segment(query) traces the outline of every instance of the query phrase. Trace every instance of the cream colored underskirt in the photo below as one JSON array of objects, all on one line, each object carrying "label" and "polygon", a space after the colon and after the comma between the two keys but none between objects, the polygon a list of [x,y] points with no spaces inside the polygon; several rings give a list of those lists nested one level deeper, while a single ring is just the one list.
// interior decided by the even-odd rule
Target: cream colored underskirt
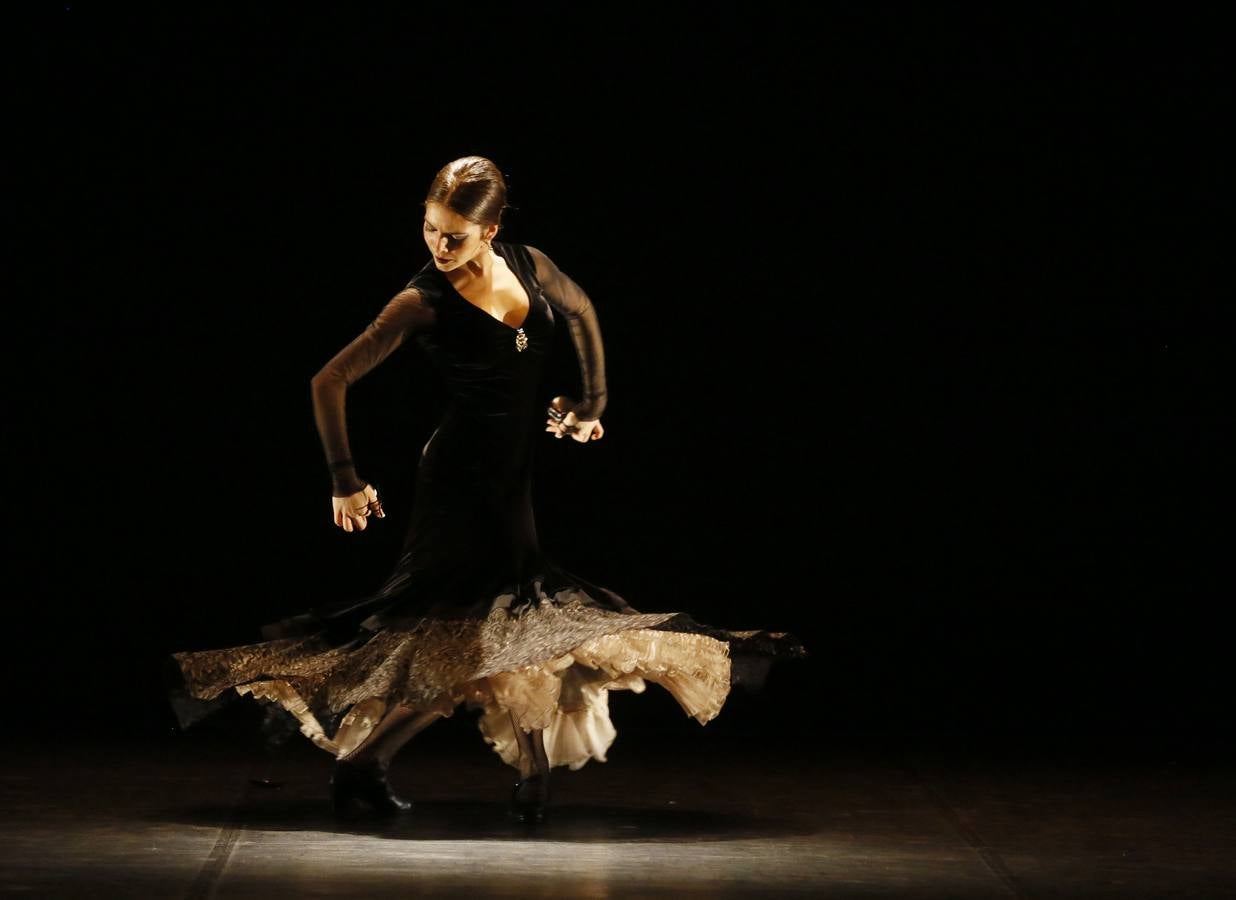
[{"label": "cream colored underskirt", "polygon": [[[483,710],[477,724],[484,738],[507,765],[520,768],[520,751],[514,728],[543,730],[544,744],[551,767],[565,765],[576,771],[593,758],[602,763],[617,734],[609,715],[608,692],[615,689],[642,693],[648,680],[668,690],[688,716],[703,724],[718,716],[730,690],[729,644],[701,634],[635,628],[591,638],[560,657],[461,683],[415,711],[450,716],[460,704]],[[360,745],[387,712],[385,701],[375,696],[356,702],[344,716],[335,735],[329,737],[310,708],[286,680],[266,680],[234,686],[238,693],[276,702],[297,718],[302,732],[317,746],[340,759]]]}]

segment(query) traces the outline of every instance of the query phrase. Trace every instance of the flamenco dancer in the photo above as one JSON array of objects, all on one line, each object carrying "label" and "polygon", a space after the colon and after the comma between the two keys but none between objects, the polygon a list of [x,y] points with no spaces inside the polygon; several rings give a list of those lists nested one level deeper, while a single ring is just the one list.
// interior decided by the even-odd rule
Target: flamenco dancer
[{"label": "flamenco dancer", "polygon": [[[496,240],[508,202],[504,176],[489,158],[470,156],[451,161],[434,176],[424,203],[423,235],[432,258],[312,380],[314,416],[332,478],[332,521],[350,534],[386,517],[378,492],[351,456],[345,417],[346,389],[406,342],[416,342],[440,370],[450,397],[446,410],[418,459],[410,520],[399,558],[384,584],[371,595],[329,603],[261,627],[261,642],[236,647],[170,653],[168,694],[182,730],[237,696],[251,696],[267,705],[267,716],[293,725],[336,760],[329,787],[335,812],[400,813],[414,805],[394,792],[385,777],[394,757],[415,734],[461,705],[480,711],[478,729],[502,760],[519,771],[507,812],[521,822],[545,820],[551,768],[602,762],[617,733],[607,712],[609,690],[643,691],[647,680],[663,686],[702,725],[717,716],[733,684],[760,685],[774,659],[807,655],[800,642],[787,632],[732,631],[701,624],[683,612],[642,613],[611,590],[592,584],[541,553],[531,503],[531,468],[538,433],[586,444],[604,438],[601,416],[607,400],[603,345],[596,310],[585,292],[536,246]],[[558,323],[566,324],[581,370],[582,398],[556,397],[545,413],[539,378]]]}]

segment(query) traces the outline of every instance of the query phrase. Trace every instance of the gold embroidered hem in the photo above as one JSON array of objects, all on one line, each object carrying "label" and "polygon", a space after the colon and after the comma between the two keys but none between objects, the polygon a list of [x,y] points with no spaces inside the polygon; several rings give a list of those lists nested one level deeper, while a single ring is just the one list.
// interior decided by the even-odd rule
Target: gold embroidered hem
[{"label": "gold embroidered hem", "polygon": [[[730,646],[723,640],[690,631],[657,630],[679,613],[620,613],[572,601],[556,604],[547,599],[517,615],[497,607],[484,619],[421,619],[390,625],[361,645],[327,646],[320,636],[280,639],[236,647],[174,654],[188,695],[207,702],[228,689],[276,704],[296,718],[301,732],[319,747],[340,758],[359,746],[389,709],[399,704],[449,717],[460,703],[483,710],[478,724],[484,738],[507,764],[518,767],[519,751],[513,727],[544,729],[544,742],[551,765],[583,766],[589,759],[603,760],[616,735],[608,710],[608,690],[644,691],[646,679],[667,688],[687,714],[704,724],[719,714],[731,687]],[[340,721],[331,735],[330,722]]]},{"label": "gold embroidered hem", "polygon": [[[544,729],[544,743],[550,765],[579,769],[593,758],[603,763],[617,733],[609,716],[608,692],[615,689],[643,693],[646,679],[667,689],[687,714],[703,724],[718,716],[730,690],[730,662],[726,643],[703,635],[635,629],[588,640],[568,654],[515,670],[497,673],[459,685],[416,710],[449,717],[460,704],[483,710],[477,724],[484,738],[505,763],[519,769],[520,751],[514,728]],[[379,697],[370,697],[352,706],[331,738],[306,703],[286,681],[274,680],[235,686],[237,693],[276,702],[299,720],[301,732],[317,746],[338,758],[348,754],[362,743],[390,707]]]}]

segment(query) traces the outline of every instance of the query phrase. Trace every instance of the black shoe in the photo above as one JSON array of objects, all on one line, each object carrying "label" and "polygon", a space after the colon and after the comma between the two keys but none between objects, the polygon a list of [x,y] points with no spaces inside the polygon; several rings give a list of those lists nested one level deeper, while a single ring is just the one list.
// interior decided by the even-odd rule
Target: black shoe
[{"label": "black shoe", "polygon": [[351,811],[355,802],[361,800],[367,803],[375,812],[383,814],[395,814],[409,810],[413,807],[413,802],[397,796],[387,782],[386,771],[376,760],[359,762],[337,762],[330,781],[332,804],[336,815],[344,815]]},{"label": "black shoe", "polygon": [[507,814],[516,821],[541,823],[546,819],[549,791],[548,778],[537,772],[525,779],[517,781],[513,789],[511,803]]}]

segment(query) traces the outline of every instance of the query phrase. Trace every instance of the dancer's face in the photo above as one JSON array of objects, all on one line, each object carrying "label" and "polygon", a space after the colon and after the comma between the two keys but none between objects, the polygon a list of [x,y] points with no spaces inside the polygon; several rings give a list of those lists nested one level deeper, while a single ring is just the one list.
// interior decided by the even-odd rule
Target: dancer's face
[{"label": "dancer's face", "polygon": [[483,239],[491,239],[498,229],[495,225],[485,228],[464,218],[440,203],[431,201],[427,203],[423,227],[424,238],[437,267],[441,271],[458,268],[486,250]]}]

